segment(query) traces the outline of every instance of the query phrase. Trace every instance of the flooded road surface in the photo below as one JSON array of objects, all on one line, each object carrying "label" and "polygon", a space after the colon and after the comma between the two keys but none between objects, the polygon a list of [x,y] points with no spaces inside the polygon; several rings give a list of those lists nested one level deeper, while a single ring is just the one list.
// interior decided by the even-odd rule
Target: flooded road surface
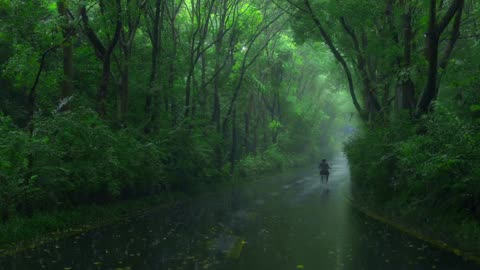
[{"label": "flooded road surface", "polygon": [[398,269],[480,269],[477,265],[464,261],[459,257],[431,247],[425,243],[412,238],[366,217],[354,210],[345,199],[349,191],[349,174],[346,160],[342,156],[332,162],[333,170],[328,185],[321,184],[316,170],[306,170],[281,176],[269,177],[233,187],[206,198],[197,199],[177,205],[174,209],[156,211],[138,219],[66,239],[9,257],[0,258],[0,270],[49,269],[119,269],[212,269],[279,270],[310,269],[320,270],[349,269],[355,270]]}]

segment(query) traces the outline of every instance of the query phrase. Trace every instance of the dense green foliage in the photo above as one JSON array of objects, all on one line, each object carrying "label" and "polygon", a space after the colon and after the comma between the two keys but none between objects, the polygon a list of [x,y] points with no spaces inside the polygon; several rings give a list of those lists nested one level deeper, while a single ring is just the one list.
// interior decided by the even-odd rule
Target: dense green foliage
[{"label": "dense green foliage", "polygon": [[[294,24],[299,40],[323,40],[342,68],[345,78],[352,82],[349,86],[351,96],[362,121],[362,129],[344,146],[351,165],[355,198],[396,218],[415,222],[432,231],[442,232],[457,239],[469,239],[478,246],[472,248],[478,250],[480,207],[480,173],[478,164],[480,160],[479,113],[480,96],[478,92],[480,81],[478,76],[480,56],[478,24],[480,11],[477,1],[460,0],[444,1],[398,1],[394,0],[378,1],[325,1],[304,0],[291,2],[294,6],[293,13],[302,18]],[[304,31],[313,28],[317,31]]]},{"label": "dense green foliage", "polygon": [[219,183],[232,176],[251,176],[310,163],[339,151],[340,142],[359,125],[359,131],[344,147],[351,164],[355,198],[395,214],[432,225],[443,219],[462,225],[445,226],[445,232],[456,230],[456,235],[472,237],[478,232],[480,213],[480,150],[479,124],[480,110],[479,77],[480,46],[478,29],[480,8],[474,0],[424,1],[376,0],[291,0],[287,1],[253,0],[157,0],[135,1],[72,0],[0,1],[0,212],[3,222],[12,216],[138,197],[175,190],[195,190]]},{"label": "dense green foliage", "polygon": [[480,186],[479,181],[480,143],[478,119],[474,117],[463,117],[439,105],[433,114],[425,117],[413,126],[407,121],[397,121],[395,127],[369,129],[348,142],[345,149],[351,163],[352,174],[355,176],[354,193],[356,199],[383,211],[395,217],[417,223],[430,233],[434,231],[451,241],[460,241],[470,239],[459,244],[473,250],[477,250],[475,244],[478,240],[480,208]]},{"label": "dense green foliage", "polygon": [[291,39],[292,31],[288,26],[289,16],[271,1],[253,0],[212,0],[190,1],[179,0],[113,1],[42,0],[38,1],[0,1],[0,212],[3,222],[17,215],[32,215],[38,212],[71,208],[79,205],[108,202],[177,190],[196,190],[237,175],[248,176],[310,163],[331,154],[341,141],[343,127],[352,110],[346,92],[330,78],[338,78],[334,60],[321,43],[300,44]]}]

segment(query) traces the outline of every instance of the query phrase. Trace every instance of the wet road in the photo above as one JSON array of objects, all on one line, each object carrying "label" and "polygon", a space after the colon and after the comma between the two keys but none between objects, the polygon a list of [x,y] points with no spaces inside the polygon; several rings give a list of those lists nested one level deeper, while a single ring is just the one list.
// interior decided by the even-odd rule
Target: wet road
[{"label": "wet road", "polygon": [[9,257],[0,258],[0,270],[47,269],[118,269],[217,269],[276,270],[313,269],[317,270],[350,269],[393,269],[439,269],[458,270],[480,269],[477,265],[466,262],[459,257],[434,248],[366,217],[354,210],[344,198],[349,192],[349,174],[346,160],[342,157],[332,161],[333,169],[328,185],[321,184],[316,171],[308,170],[272,177],[268,177],[236,186],[201,199],[197,199],[177,205],[174,209],[156,211],[130,222],[119,224],[59,241]]}]

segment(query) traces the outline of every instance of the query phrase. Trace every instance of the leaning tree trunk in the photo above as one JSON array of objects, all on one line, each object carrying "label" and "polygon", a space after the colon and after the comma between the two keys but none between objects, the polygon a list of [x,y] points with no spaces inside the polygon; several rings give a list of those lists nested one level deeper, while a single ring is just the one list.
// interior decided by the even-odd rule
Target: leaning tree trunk
[{"label": "leaning tree trunk", "polygon": [[327,45],[337,61],[339,62],[343,69],[347,78],[348,85],[353,104],[360,115],[362,119],[366,120],[366,115],[359,103],[356,97],[354,88],[353,77],[349,67],[345,59],[338,50],[335,46],[332,39],[328,34],[325,29],[318,17],[314,13],[309,0],[304,0],[304,3],[307,8],[308,12],[324,40]]}]

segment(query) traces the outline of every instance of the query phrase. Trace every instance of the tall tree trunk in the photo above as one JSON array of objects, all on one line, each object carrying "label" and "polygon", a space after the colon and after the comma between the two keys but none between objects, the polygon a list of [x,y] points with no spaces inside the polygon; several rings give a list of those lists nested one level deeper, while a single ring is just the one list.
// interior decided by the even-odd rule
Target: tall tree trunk
[{"label": "tall tree trunk", "polygon": [[237,153],[237,145],[238,141],[237,136],[236,117],[236,108],[233,109],[232,118],[232,139],[231,152],[230,159],[231,167],[231,171],[232,175],[234,173],[236,157]]},{"label": "tall tree trunk", "polygon": [[[120,48],[123,56],[122,63],[120,66],[121,79],[120,84],[120,102],[119,121],[120,127],[124,128],[126,125],[126,116],[128,112],[129,99],[129,72],[130,58],[132,51],[135,38],[140,22],[141,15],[146,4],[146,0],[142,2],[136,1],[133,3],[127,0],[124,11],[120,8],[119,12],[123,12],[121,17],[126,17],[125,22],[121,24],[120,39]],[[120,7],[121,2],[117,3]]]},{"label": "tall tree trunk", "polygon": [[429,65],[428,64],[427,83],[426,87],[423,92],[417,108],[418,113],[422,114],[428,112],[431,108],[431,102],[436,98],[437,94],[437,86],[436,88],[437,79],[438,57],[439,35],[436,28],[436,0],[430,0],[429,14],[428,29],[426,36],[427,42],[427,58]]},{"label": "tall tree trunk", "polygon": [[[417,115],[421,115],[427,113],[432,110],[431,103],[437,98],[439,89],[438,84],[438,66],[439,62],[438,58],[439,54],[439,43],[441,35],[450,23],[452,19],[458,12],[460,17],[464,3],[464,0],[454,0],[451,4],[447,12],[441,20],[437,23],[437,0],[430,0],[429,13],[428,30],[426,36],[427,50],[428,48],[427,59],[429,63],[427,84],[417,105]],[[457,31],[459,31],[460,24],[459,23]],[[453,44],[451,50],[453,50]]]},{"label": "tall tree trunk", "polygon": [[217,74],[214,79],[214,93],[212,121],[215,123],[217,132],[220,133],[221,131],[221,125],[220,118],[221,120],[220,97],[220,88],[221,78],[220,74],[221,64],[221,59],[223,44],[223,38],[225,26],[225,10],[222,10],[217,37],[215,44],[215,74]]},{"label": "tall tree trunk", "polygon": [[191,101],[192,83],[192,79],[194,71],[194,67],[192,62],[187,75],[185,90],[185,108],[184,117],[187,118],[190,116],[191,106]]},{"label": "tall tree trunk", "polygon": [[[74,30],[69,18],[67,11],[67,0],[60,0],[57,2],[57,6],[59,14],[62,18],[62,27],[63,42],[62,46],[63,50],[63,74],[61,94],[61,98],[64,99],[71,96],[73,93],[73,81],[74,77],[73,56],[73,49],[72,38]],[[68,110],[70,106],[69,106],[68,102],[62,106],[61,110]]]},{"label": "tall tree trunk", "polygon": [[[360,46],[360,42],[354,30],[347,23],[345,18],[341,16],[340,21],[344,29],[351,38],[357,55],[355,63],[358,71],[359,71],[364,90],[363,95],[365,102],[369,121],[373,120],[381,110],[381,106],[376,96],[373,82],[369,73],[369,70],[366,58]],[[362,34],[362,43],[364,49],[367,45],[366,36]]]},{"label": "tall tree trunk", "polygon": [[250,141],[251,135],[251,118],[253,113],[254,107],[254,103],[253,105],[254,98],[253,94],[250,94],[248,105],[247,109],[244,115],[245,119],[245,124],[244,129],[245,127],[244,142],[244,147],[247,154],[252,152]]},{"label": "tall tree trunk", "polygon": [[243,145],[246,154],[250,153],[250,119],[251,117],[249,112],[248,111],[244,113],[244,117],[245,121],[244,126],[244,138]]},{"label": "tall tree trunk", "polygon": [[[271,121],[277,121],[276,116],[276,109],[277,99],[279,98],[277,93],[277,89],[274,90],[274,95],[273,100],[271,114]],[[272,144],[276,144],[277,142],[278,126],[277,128],[275,124],[275,127],[271,129],[272,135],[271,133]]]},{"label": "tall tree trunk", "polygon": [[120,127],[124,128],[126,123],[126,115],[128,111],[128,107],[129,85],[129,64],[130,58],[129,53],[129,49],[127,49],[124,53],[124,63],[121,72],[121,77],[119,93],[120,100],[119,101],[119,115],[118,119],[119,121]]},{"label": "tall tree trunk", "polygon": [[149,85],[146,96],[145,101],[145,114],[147,119],[149,119],[147,124],[145,125],[144,132],[148,133],[152,132],[155,128],[156,119],[158,114],[159,109],[155,105],[158,101],[158,97],[160,94],[155,91],[155,84],[157,83],[158,71],[158,63],[160,55],[161,47],[161,34],[160,30],[163,21],[164,1],[160,0],[156,0],[154,9],[152,31],[151,38],[152,48],[151,52],[152,56],[151,61],[151,69],[149,79]]},{"label": "tall tree trunk", "polygon": [[111,55],[106,55],[103,60],[102,70],[102,74],[96,97],[97,105],[97,112],[98,112],[100,116],[105,117],[106,115],[106,103],[108,92],[108,88],[110,79],[111,65]]},{"label": "tall tree trunk", "polygon": [[49,53],[54,50],[58,48],[58,46],[54,46],[49,48],[41,55],[39,68],[36,75],[35,80],[32,86],[29,91],[27,99],[27,103],[28,123],[28,128],[31,134],[32,132],[33,134],[33,122],[32,122],[36,108],[37,87],[40,79],[41,74],[45,65],[46,58]]},{"label": "tall tree trunk", "polygon": [[412,7],[408,4],[406,0],[402,0],[401,4],[404,9],[403,18],[403,37],[404,43],[403,68],[407,70],[405,78],[401,78],[402,80],[400,84],[401,97],[399,101],[400,108],[410,110],[411,113],[415,106],[415,86],[410,74],[410,70],[412,62],[413,31],[412,28]]},{"label": "tall tree trunk", "polygon": [[84,27],[85,33],[92,44],[95,51],[96,56],[102,61],[102,73],[100,82],[99,86],[97,90],[96,101],[97,112],[98,112],[100,116],[105,117],[106,115],[106,102],[108,91],[108,87],[110,78],[111,68],[111,56],[118,42],[120,37],[120,33],[122,29],[121,14],[121,0],[116,0],[117,16],[115,20],[115,31],[113,37],[111,38],[107,47],[104,46],[101,41],[93,30],[90,26],[86,8],[85,6],[81,6],[80,13]]},{"label": "tall tree trunk", "polygon": [[191,36],[189,41],[190,43],[189,69],[186,81],[185,94],[185,112],[184,114],[185,118],[192,117],[191,113],[194,108],[195,104],[191,99],[195,97],[195,90],[199,90],[195,86],[195,71],[196,65],[200,59],[204,57],[205,55],[204,45],[207,38],[211,17],[215,1],[213,0],[203,1],[197,0],[196,3],[192,0],[191,5],[191,10],[190,17],[192,25],[196,24],[196,28]]},{"label": "tall tree trunk", "polygon": [[456,14],[451,33],[451,36],[446,48],[441,59],[439,64],[441,69],[446,69],[449,60],[453,52],[453,50],[460,36],[460,30],[464,5],[464,1],[461,1]]},{"label": "tall tree trunk", "polygon": [[189,118],[193,119],[195,118],[197,111],[197,105],[200,95],[199,89],[198,80],[195,73],[193,73],[192,76],[192,85],[191,104],[191,117]]},{"label": "tall tree trunk", "polygon": [[260,120],[258,114],[254,121],[253,130],[253,139],[251,147],[251,151],[255,156],[257,152],[258,140],[258,125]]},{"label": "tall tree trunk", "polygon": [[221,132],[221,128],[220,117],[221,117],[220,113],[220,102],[219,83],[219,76],[218,76],[213,80],[215,80],[214,87],[214,94],[213,111],[212,120],[215,124],[217,132],[219,133]]},{"label": "tall tree trunk", "polygon": [[207,108],[208,92],[210,91],[207,91],[206,83],[207,61],[206,54],[201,55],[201,70],[200,87],[197,87],[198,91],[200,108],[201,108],[201,114],[207,114]]},{"label": "tall tree trunk", "polygon": [[168,65],[167,87],[166,90],[168,91],[164,91],[164,102],[166,107],[166,111],[169,111],[169,106],[172,113],[176,110],[176,101],[174,98],[170,99],[169,95],[172,91],[174,87],[175,80],[176,74],[175,60],[177,56],[177,50],[178,52],[177,45],[178,47],[176,29],[175,24],[175,20],[171,21],[172,41],[172,53],[171,51],[172,56],[169,58]]}]

